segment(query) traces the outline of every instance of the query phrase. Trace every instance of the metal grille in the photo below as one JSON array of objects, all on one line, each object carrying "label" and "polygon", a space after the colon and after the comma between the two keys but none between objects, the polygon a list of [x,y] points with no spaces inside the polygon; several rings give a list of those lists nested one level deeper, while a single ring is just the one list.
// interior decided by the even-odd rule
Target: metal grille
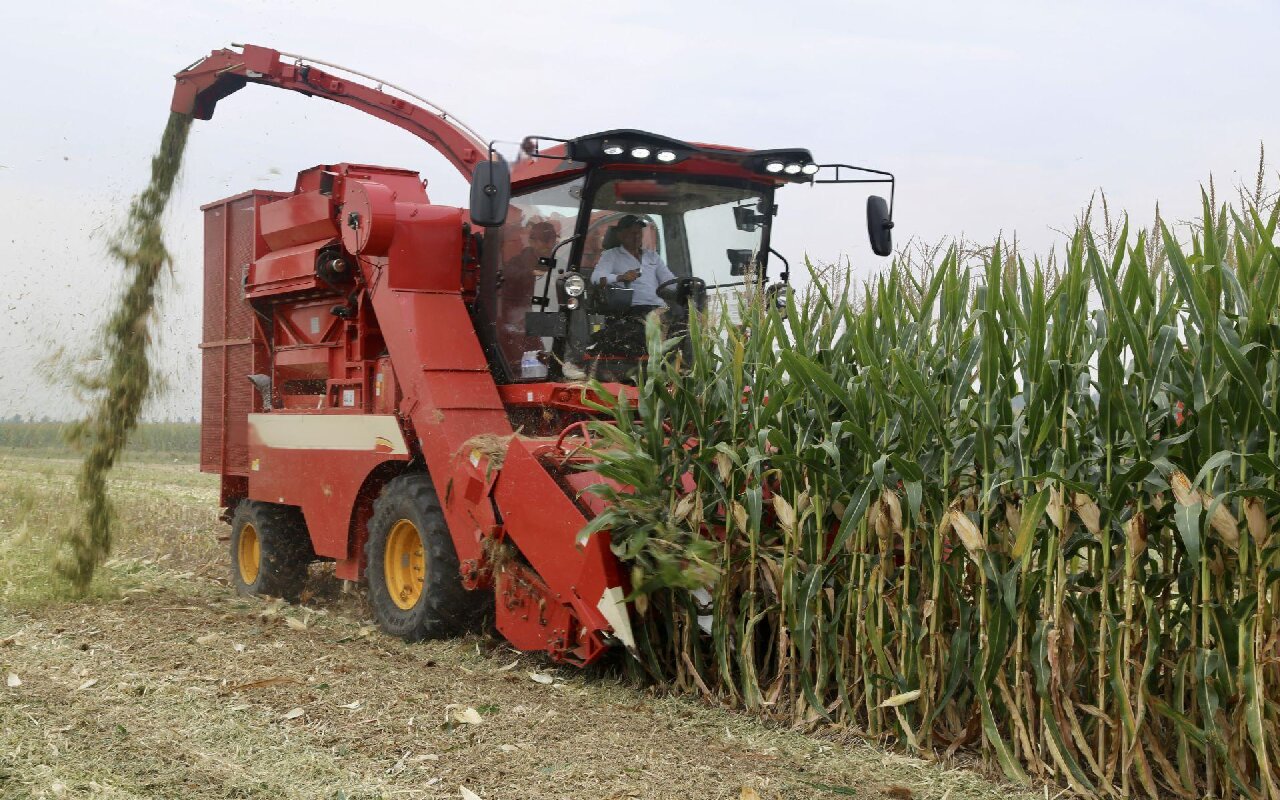
[{"label": "metal grille", "polygon": [[204,226],[204,302],[203,315],[201,464],[202,471],[221,472],[224,417],[222,388],[223,362],[223,348],[216,343],[225,341],[225,306],[226,220],[230,209],[224,203],[205,209]]},{"label": "metal grille", "polygon": [[249,264],[267,250],[257,232],[256,208],[286,195],[270,192],[253,192],[205,206],[205,280],[203,333],[201,470],[229,475],[248,475],[247,415],[258,409],[257,394],[246,376],[266,370],[267,361],[264,344],[257,340],[253,311],[244,298],[244,280]]}]

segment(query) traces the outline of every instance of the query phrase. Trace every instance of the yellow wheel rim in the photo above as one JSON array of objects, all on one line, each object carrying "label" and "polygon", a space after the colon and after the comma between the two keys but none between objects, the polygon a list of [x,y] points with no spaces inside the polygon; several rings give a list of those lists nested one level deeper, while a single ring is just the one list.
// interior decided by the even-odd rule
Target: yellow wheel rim
[{"label": "yellow wheel rim", "polygon": [[237,564],[240,577],[246,585],[252,585],[257,579],[260,569],[261,551],[259,535],[254,525],[247,522],[241,529],[237,549]]},{"label": "yellow wheel rim", "polygon": [[420,534],[414,523],[406,519],[401,519],[394,524],[388,536],[384,559],[384,576],[390,597],[401,610],[410,610],[416,606],[422,594],[426,576],[426,558]]}]

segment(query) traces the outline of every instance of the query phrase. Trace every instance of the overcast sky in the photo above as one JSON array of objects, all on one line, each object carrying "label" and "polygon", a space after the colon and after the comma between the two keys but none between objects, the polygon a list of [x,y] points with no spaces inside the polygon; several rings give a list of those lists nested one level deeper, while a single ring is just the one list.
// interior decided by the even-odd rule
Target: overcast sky
[{"label": "overcast sky", "polygon": [[[66,389],[43,382],[36,366],[56,348],[86,352],[119,285],[119,269],[102,255],[106,237],[122,218],[129,198],[141,188],[168,112],[174,73],[216,48],[245,41],[344,65],[404,86],[442,105],[490,138],[515,140],[532,133],[570,137],[608,128],[636,127],[686,139],[756,148],[807,146],[817,158],[890,170],[899,176],[895,237],[932,241],[961,234],[980,241],[1014,233],[1034,251],[1051,248],[1096,188],[1147,225],[1158,199],[1167,219],[1193,216],[1200,183],[1213,173],[1221,189],[1254,180],[1260,141],[1280,150],[1279,5],[1261,2],[912,2],[884,3],[728,2],[357,3],[148,0],[141,2],[5,2],[0,17],[7,41],[0,149],[0,249],[5,335],[0,342],[0,416],[76,414]],[[153,419],[199,414],[200,204],[251,188],[291,189],[296,172],[317,164],[352,161],[418,169],[429,179],[433,202],[464,205],[467,186],[445,161],[413,136],[352,110],[279,90],[252,85],[220,103],[213,121],[195,123],[166,230],[177,264],[166,281],[158,344],[170,387],[152,406]],[[791,259],[849,257],[861,275],[887,265],[866,246],[862,187],[791,187],[780,194],[775,246]]]}]

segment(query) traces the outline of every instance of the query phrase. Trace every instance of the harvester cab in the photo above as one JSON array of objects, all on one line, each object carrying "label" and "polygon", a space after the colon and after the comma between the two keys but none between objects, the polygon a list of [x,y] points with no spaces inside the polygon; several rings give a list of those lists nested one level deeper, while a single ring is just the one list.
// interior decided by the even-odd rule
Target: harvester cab
[{"label": "harvester cab", "polygon": [[[591,470],[589,421],[608,400],[635,390],[615,382],[599,389],[559,381],[575,360],[608,363],[640,309],[700,307],[710,294],[768,282],[775,191],[791,183],[893,181],[889,174],[815,162],[805,150],[752,151],[689,143],[638,131],[614,131],[568,140],[531,137],[510,165],[484,139],[444,110],[393,85],[316,60],[249,45],[215,51],[177,74],[172,112],[210,120],[218,102],[251,83],[281,88],[356,108],[414,134],[445,157],[473,186],[470,211],[432,202],[417,171],[345,162],[301,170],[292,191],[247,191],[203,206],[205,231],[201,469],[221,475],[221,504],[231,525],[231,581],[240,592],[295,597],[312,561],[331,561],[337,578],[367,581],[370,604],[383,631],[408,639],[449,636],[489,618],[511,645],[579,665],[593,662],[614,642],[634,647],[629,621],[628,580],[604,530],[578,539],[603,502],[585,489],[603,479]],[[888,253],[892,203],[872,198],[867,214],[876,253]],[[785,260],[774,285],[787,286]]]},{"label": "harvester cab", "polygon": [[[872,196],[867,205],[868,230],[874,251],[886,256],[891,249],[893,175],[843,164],[817,164],[807,149],[750,150],[686,142],[639,130],[613,130],[572,139],[532,136],[523,140],[515,165],[510,168],[492,148],[472,182],[471,221],[486,229],[486,258],[481,275],[479,330],[498,372],[509,382],[581,377],[581,364],[593,378],[627,382],[645,350],[643,317],[653,310],[663,308],[665,323],[677,332],[686,324],[690,310],[704,310],[709,297],[721,299],[753,287],[781,302],[790,282],[789,264],[770,246],[777,190],[792,183],[890,183],[890,201]],[[555,237],[549,253],[537,254],[538,236]],[[770,284],[770,254],[782,264]]]}]

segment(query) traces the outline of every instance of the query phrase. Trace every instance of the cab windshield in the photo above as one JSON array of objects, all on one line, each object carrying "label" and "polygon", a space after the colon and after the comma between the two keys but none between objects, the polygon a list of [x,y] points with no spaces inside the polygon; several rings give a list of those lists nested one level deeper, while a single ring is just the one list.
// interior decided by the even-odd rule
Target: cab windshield
[{"label": "cab windshield", "polygon": [[764,268],[765,233],[769,222],[765,192],[747,182],[728,180],[722,182],[668,174],[629,173],[606,177],[593,185],[579,268],[591,284],[600,282],[592,276],[604,253],[622,246],[619,224],[634,217],[643,223],[640,244],[641,251],[650,251],[678,278],[699,278],[714,293],[734,290]]},{"label": "cab windshield", "polygon": [[[486,235],[486,257],[494,262],[494,345],[507,381],[545,381],[565,365],[565,372],[614,357],[634,359],[643,347],[643,312],[666,306],[677,325],[688,310],[681,306],[680,279],[696,279],[706,286],[706,301],[716,301],[741,290],[746,282],[764,279],[772,189],[741,180],[630,171],[582,176],[536,188],[512,198],[506,223]],[[585,277],[589,289],[581,302],[561,307],[556,280],[571,270]],[[629,275],[629,264],[648,274],[640,281]],[[554,254],[555,268],[547,269]]]}]

